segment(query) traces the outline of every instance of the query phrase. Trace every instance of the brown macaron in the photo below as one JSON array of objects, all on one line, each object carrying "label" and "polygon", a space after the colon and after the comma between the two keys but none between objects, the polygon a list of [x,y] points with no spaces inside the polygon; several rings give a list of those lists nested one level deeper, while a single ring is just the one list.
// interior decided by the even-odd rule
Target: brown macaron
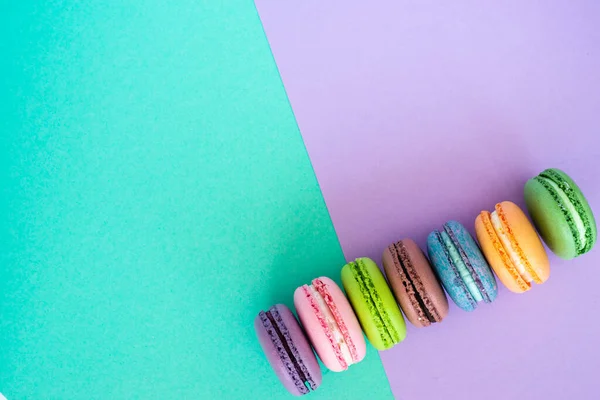
[{"label": "brown macaron", "polygon": [[436,322],[440,322],[448,315],[448,300],[427,259],[422,251],[412,239],[404,239],[387,247],[383,254],[383,265],[389,283],[396,298],[408,320],[417,327],[424,327]]}]

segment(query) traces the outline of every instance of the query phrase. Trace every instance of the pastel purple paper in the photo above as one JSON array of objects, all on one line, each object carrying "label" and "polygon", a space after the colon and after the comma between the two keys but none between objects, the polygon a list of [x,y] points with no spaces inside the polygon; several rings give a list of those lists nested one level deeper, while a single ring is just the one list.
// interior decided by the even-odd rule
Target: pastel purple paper
[{"label": "pastel purple paper", "polygon": [[[346,258],[369,256],[380,262],[383,248],[391,242],[409,236],[424,249],[427,234],[450,219],[457,219],[472,231],[476,213],[506,199],[524,205],[522,189],[526,179],[547,167],[560,167],[572,175],[587,195],[593,209],[600,214],[600,1],[461,1],[257,0],[257,6]],[[599,399],[597,377],[600,366],[600,319],[595,311],[600,305],[600,250],[598,245],[591,253],[567,263],[551,255],[552,271],[548,282],[522,295],[511,294],[501,284],[497,301],[467,314],[451,304],[450,315],[441,325],[418,330],[410,326],[406,341],[381,355],[395,398],[407,400],[448,399]]]}]

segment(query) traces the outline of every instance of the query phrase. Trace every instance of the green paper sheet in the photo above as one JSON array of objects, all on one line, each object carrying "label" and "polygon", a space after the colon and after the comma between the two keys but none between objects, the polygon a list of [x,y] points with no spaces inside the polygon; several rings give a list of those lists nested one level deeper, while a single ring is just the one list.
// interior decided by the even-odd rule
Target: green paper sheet
[{"label": "green paper sheet", "polygon": [[[252,1],[160,1],[11,2],[0,15],[1,50],[0,73],[2,196],[0,287],[0,390],[9,400],[176,399],[291,399],[276,379],[255,338],[252,321],[258,312],[279,301],[291,305],[294,288],[317,276],[327,274],[338,281],[344,259]],[[382,399],[392,396],[378,355],[370,346],[366,359],[345,373],[325,372],[322,387],[307,399]]]}]

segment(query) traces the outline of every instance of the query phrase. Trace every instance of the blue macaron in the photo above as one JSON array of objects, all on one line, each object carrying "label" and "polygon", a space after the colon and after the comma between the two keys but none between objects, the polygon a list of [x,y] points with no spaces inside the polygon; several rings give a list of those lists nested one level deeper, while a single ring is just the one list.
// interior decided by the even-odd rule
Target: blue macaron
[{"label": "blue macaron", "polygon": [[429,258],[444,288],[457,306],[466,311],[473,311],[481,301],[488,303],[493,302],[497,296],[497,285],[496,280],[487,262],[480,249],[471,235],[463,225],[456,221],[448,221],[441,231],[433,231],[428,237],[427,245]]}]

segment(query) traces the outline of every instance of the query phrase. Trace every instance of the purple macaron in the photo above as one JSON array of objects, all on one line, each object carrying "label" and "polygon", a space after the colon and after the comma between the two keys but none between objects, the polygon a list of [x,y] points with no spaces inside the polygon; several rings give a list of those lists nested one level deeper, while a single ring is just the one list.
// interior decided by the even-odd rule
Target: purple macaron
[{"label": "purple macaron", "polygon": [[268,360],[279,379],[288,391],[293,395],[298,396],[306,394],[317,389],[323,379],[320,368],[314,353],[307,339],[298,322],[288,307],[282,304],[273,305],[268,311],[261,311],[255,319],[254,326],[261,346]]}]

